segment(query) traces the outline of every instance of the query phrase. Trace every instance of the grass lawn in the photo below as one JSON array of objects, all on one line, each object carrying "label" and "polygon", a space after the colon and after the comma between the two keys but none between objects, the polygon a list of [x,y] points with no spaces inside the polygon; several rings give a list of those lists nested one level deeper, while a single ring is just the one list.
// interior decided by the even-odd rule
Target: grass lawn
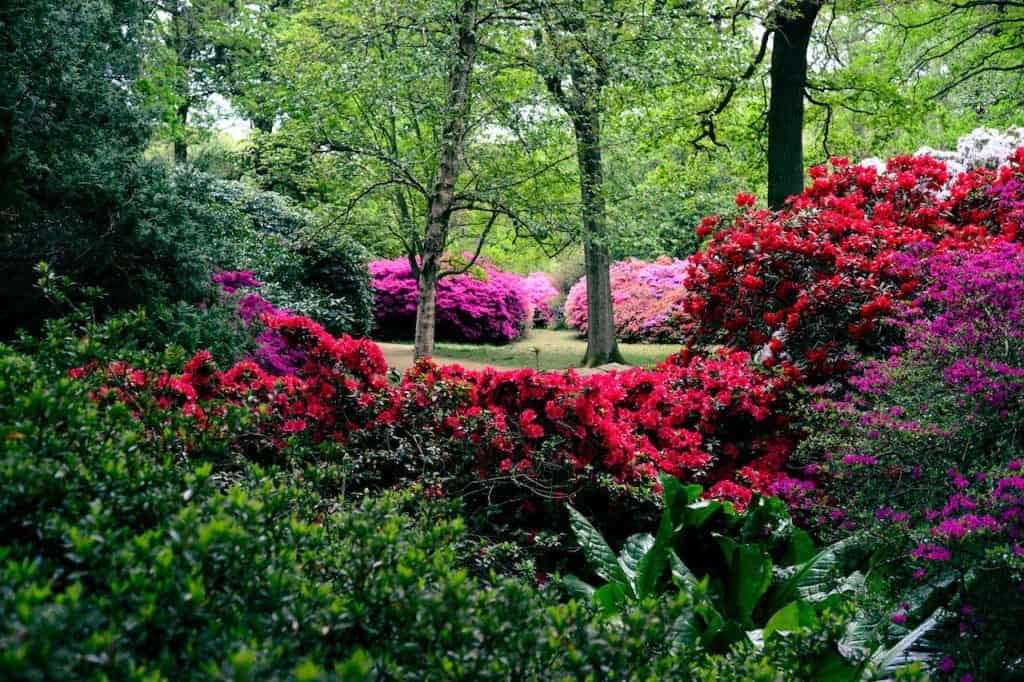
[{"label": "grass lawn", "polygon": [[[442,362],[447,361],[464,362],[468,365],[484,365],[509,368],[530,367],[546,370],[559,370],[578,366],[585,352],[587,342],[571,330],[534,329],[525,340],[502,346],[437,342],[435,359]],[[631,365],[645,365],[657,363],[670,354],[678,351],[680,347],[676,345],[620,344],[620,349],[626,362]],[[535,354],[534,348],[539,349],[539,354]],[[408,350],[411,356],[411,343]]]}]

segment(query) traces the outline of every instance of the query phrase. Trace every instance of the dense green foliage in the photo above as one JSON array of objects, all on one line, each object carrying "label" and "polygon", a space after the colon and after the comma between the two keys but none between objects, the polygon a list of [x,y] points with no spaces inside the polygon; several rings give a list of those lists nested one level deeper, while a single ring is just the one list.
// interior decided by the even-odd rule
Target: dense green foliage
[{"label": "dense green foliage", "polygon": [[329,225],[281,195],[256,189],[241,182],[220,181],[213,184],[212,197],[221,205],[223,229],[231,233],[234,250],[229,260],[219,263],[220,267],[250,270],[265,284],[265,295],[279,307],[315,318],[334,334],[368,335],[373,319],[373,305],[367,250],[349,236],[329,229]]},{"label": "dense green foliage", "polygon": [[82,3],[25,2],[6,6],[0,19],[3,36],[0,117],[0,167],[5,180],[0,201],[0,242],[3,252],[0,293],[0,335],[8,336],[17,326],[36,327],[49,310],[32,285],[34,265],[42,260],[84,285],[101,285],[107,293],[107,307],[119,307],[162,298],[196,300],[205,293],[209,267],[216,258],[219,236],[207,229],[208,207],[202,202],[202,183],[189,173],[171,174],[160,167],[141,162],[140,155],[148,136],[145,112],[130,85],[136,73],[137,55],[133,40],[139,19],[136,2],[93,0]]}]

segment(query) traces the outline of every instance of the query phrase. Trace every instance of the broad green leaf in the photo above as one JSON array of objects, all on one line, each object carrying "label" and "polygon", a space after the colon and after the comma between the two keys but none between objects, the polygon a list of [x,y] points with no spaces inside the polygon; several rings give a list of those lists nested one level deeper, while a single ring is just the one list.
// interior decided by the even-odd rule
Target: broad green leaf
[{"label": "broad green leaf", "polygon": [[629,585],[628,579],[614,554],[601,535],[586,518],[571,506],[568,506],[571,526],[590,566],[597,575],[612,583],[617,583],[624,587]]},{"label": "broad green leaf", "polygon": [[845,542],[838,542],[827,547],[798,567],[794,573],[774,590],[767,607],[769,611],[775,611],[797,598],[819,601],[829,596],[832,592],[834,572],[839,562],[839,557],[845,546]]},{"label": "broad green leaf", "polygon": [[673,524],[670,516],[667,512],[663,514],[653,546],[647,552],[640,561],[638,565],[635,586],[638,597],[643,598],[654,594],[663,575],[668,559],[667,553],[671,545],[674,533]]},{"label": "broad green leaf", "polygon": [[587,604],[591,603],[595,591],[594,587],[574,575],[570,574],[562,577],[562,582],[572,597],[576,598],[579,601]]},{"label": "broad green leaf", "polygon": [[812,673],[810,678],[816,682],[852,682],[860,678],[861,672],[860,666],[851,664],[838,653],[833,651],[818,657],[812,665]]},{"label": "broad green leaf", "polygon": [[648,533],[631,535],[626,541],[618,560],[620,566],[628,579],[628,586],[634,598],[642,596],[638,586],[638,574],[641,562],[655,547],[655,538]]},{"label": "broad green leaf", "polygon": [[765,625],[763,635],[766,639],[774,632],[793,632],[801,629],[815,626],[819,621],[812,604],[803,600],[797,600],[787,605],[773,614]]},{"label": "broad green leaf", "polygon": [[703,490],[701,486],[692,484],[684,486],[677,478],[666,473],[662,473],[659,478],[663,491],[663,500],[664,508],[674,523],[680,523],[687,505],[699,500]]},{"label": "broad green leaf", "polygon": [[782,562],[786,565],[794,565],[804,563],[812,559],[815,555],[815,546],[813,540],[807,532],[799,528],[795,528],[792,532],[788,546],[782,556]]},{"label": "broad green leaf", "polygon": [[692,608],[687,608],[684,612],[679,615],[673,623],[669,631],[669,640],[673,647],[678,650],[694,648],[698,643],[700,638],[700,632],[695,621],[695,614]]},{"label": "broad green leaf", "polygon": [[892,646],[876,651],[870,659],[866,679],[890,679],[898,669],[915,662],[927,663],[936,655],[936,649],[929,640],[929,636],[937,629],[944,615],[944,610],[941,606],[919,625]]},{"label": "broad green leaf", "polygon": [[599,608],[603,612],[607,614],[616,614],[620,613],[626,600],[626,594],[624,586],[620,584],[612,582],[605,585],[595,591],[593,595],[594,602]]},{"label": "broad green leaf", "polygon": [[669,550],[668,557],[671,568],[671,573],[680,587],[691,593],[698,582],[694,575],[674,550]]},{"label": "broad green leaf", "polygon": [[770,557],[765,554],[758,545],[743,545],[721,535],[715,535],[716,539],[722,549],[729,566],[729,574],[725,581],[725,602],[727,615],[747,627],[751,626],[753,610],[770,585],[772,563]]},{"label": "broad green leaf", "polygon": [[714,500],[701,500],[687,505],[684,514],[684,522],[685,526],[698,528],[704,525],[715,513],[724,508],[722,503]]}]

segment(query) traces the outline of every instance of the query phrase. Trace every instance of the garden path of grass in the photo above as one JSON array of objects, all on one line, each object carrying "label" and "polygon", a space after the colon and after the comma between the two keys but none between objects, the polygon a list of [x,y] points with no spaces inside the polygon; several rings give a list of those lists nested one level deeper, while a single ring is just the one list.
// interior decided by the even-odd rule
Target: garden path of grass
[{"label": "garden path of grass", "polygon": [[[479,369],[491,367],[502,369],[529,367],[544,370],[561,370],[578,367],[586,348],[586,341],[571,330],[536,329],[531,331],[528,337],[515,343],[502,346],[440,342],[436,346],[435,361],[444,364],[459,364],[469,369]],[[626,362],[631,365],[650,365],[661,361],[668,355],[679,350],[679,345],[661,344],[629,344],[619,343],[620,350]],[[379,342],[389,366],[403,373],[412,364],[413,348],[411,343],[393,343]]]}]

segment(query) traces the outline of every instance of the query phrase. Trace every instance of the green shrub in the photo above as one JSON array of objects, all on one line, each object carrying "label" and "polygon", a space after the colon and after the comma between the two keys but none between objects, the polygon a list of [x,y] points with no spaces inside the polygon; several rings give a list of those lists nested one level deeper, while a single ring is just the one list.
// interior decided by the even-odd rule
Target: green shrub
[{"label": "green shrub", "polygon": [[68,215],[23,222],[11,228],[12,246],[0,261],[3,282],[0,286],[0,335],[9,338],[18,327],[37,331],[43,319],[63,312],[49,304],[34,285],[33,268],[45,261],[53,270],[74,280],[78,285],[99,287],[105,293],[97,303],[97,312],[104,314],[158,301],[205,301],[211,294],[209,275],[212,267],[228,258],[227,235],[219,225],[218,206],[210,201],[204,177],[188,170],[169,171],[159,165],[138,163],[123,174],[118,196],[109,197],[107,205],[90,210],[103,213],[103,218]]},{"label": "green shrub", "polygon": [[363,247],[349,237],[336,232],[324,233],[322,223],[310,212],[293,204],[281,195],[256,189],[239,182],[220,181],[214,184],[213,192],[219,201],[234,208],[229,217],[238,252],[232,261],[221,263],[222,267],[253,271],[266,287],[260,292],[278,307],[315,319],[334,335],[348,334],[361,337],[369,334],[373,313],[373,301],[368,268],[369,254]]},{"label": "green shrub", "polygon": [[140,367],[162,367],[178,369],[199,350],[207,350],[221,363],[228,364],[245,356],[255,348],[253,330],[239,321],[234,298],[224,296],[198,303],[180,301],[172,303],[152,302],[147,306],[122,311],[101,319],[96,314],[96,300],[103,292],[77,286],[67,276],[59,275],[44,264],[37,267],[37,288],[54,309],[68,311],[65,315],[45,320],[40,334],[19,336],[18,344],[21,349],[34,355],[37,362],[59,373],[97,361],[103,364],[112,361],[128,362]]}]

